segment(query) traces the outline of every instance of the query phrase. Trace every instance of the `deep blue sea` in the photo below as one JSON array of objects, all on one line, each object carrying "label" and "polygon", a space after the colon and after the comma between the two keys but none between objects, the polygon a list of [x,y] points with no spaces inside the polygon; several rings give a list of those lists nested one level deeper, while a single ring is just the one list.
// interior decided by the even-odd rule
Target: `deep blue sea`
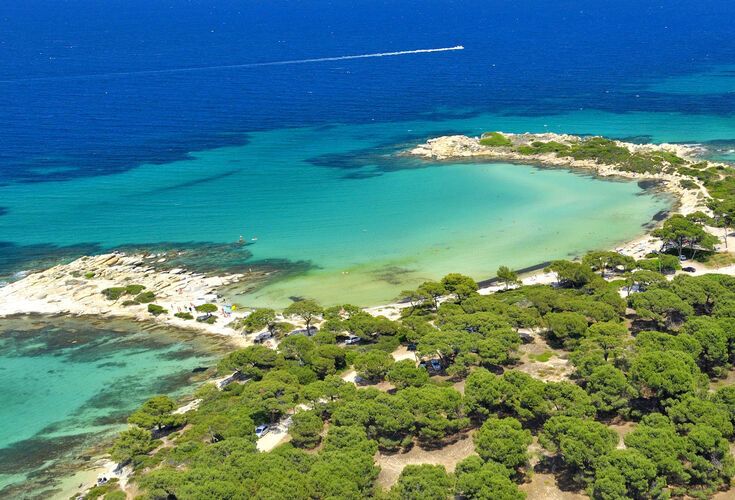
[{"label": "deep blue sea", "polygon": [[[535,0],[503,1],[405,0],[397,3],[374,0],[337,1],[157,0],[10,0],[0,3],[0,167],[0,182],[34,182],[113,173],[147,162],[160,163],[183,157],[190,152],[245,141],[241,133],[294,126],[395,121],[422,118],[434,120],[485,113],[538,116],[594,109],[613,113],[658,112],[730,116],[735,108],[733,84],[711,93],[646,91],[646,83],[706,71],[719,65],[735,64],[732,21],[735,3],[723,0],[649,2],[637,0],[540,2]],[[435,54],[284,66],[83,78],[89,75],[241,64],[453,46],[464,45],[465,51]]]},{"label": "deep blue sea", "polygon": [[[635,236],[670,202],[633,183],[603,181],[559,170],[497,164],[429,164],[395,154],[435,135],[491,130],[598,134],[640,142],[695,142],[707,145],[712,157],[735,162],[735,1],[640,0],[543,2],[528,0],[439,1],[125,0],[6,0],[0,4],[0,281],[12,278],[15,272],[117,247],[156,248],[175,247],[190,251],[191,264],[207,270],[261,267],[274,272],[274,281],[232,292],[232,299],[247,305],[283,305],[295,296],[312,296],[326,303],[344,299],[367,305],[391,299],[397,291],[453,270],[486,279],[502,264],[518,268],[615,244]],[[53,455],[22,445],[23,419],[0,409],[9,443],[0,453],[0,487],[31,477],[45,488],[54,486],[49,462],[73,453],[70,441],[53,441]],[[72,356],[56,368],[89,378],[89,387],[62,405],[64,412],[39,423],[29,442],[59,438],[49,431],[65,424],[64,434],[88,441],[89,413],[94,396],[113,374],[91,372]],[[255,66],[259,64],[460,46],[465,50]],[[4,353],[24,367],[40,363],[57,348],[14,350]],[[49,338],[14,324],[13,336],[44,346]],[[39,408],[50,407],[63,391],[51,394],[39,383]],[[119,422],[127,408],[108,408],[104,423]],[[244,251],[230,245],[241,235],[259,240]],[[7,395],[18,381],[0,378],[0,394]],[[129,396],[137,402],[155,389],[147,385]],[[176,376],[176,367],[161,364],[161,377]],[[172,346],[146,347],[163,355]],[[46,336],[69,327],[42,328]],[[82,362],[96,357],[92,344]]]}]

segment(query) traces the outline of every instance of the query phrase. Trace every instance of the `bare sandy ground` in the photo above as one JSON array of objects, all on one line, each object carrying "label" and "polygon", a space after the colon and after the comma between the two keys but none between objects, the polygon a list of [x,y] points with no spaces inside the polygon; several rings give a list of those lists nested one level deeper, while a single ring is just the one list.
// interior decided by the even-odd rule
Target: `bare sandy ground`
[{"label": "bare sandy ground", "polygon": [[441,448],[428,450],[423,449],[417,445],[413,446],[410,451],[403,453],[387,454],[377,453],[376,462],[382,469],[375,484],[386,490],[396,483],[401,472],[406,465],[419,464],[443,465],[449,472],[453,472],[457,464],[474,453],[474,445],[472,439],[472,432],[467,432],[459,435],[457,440]]}]

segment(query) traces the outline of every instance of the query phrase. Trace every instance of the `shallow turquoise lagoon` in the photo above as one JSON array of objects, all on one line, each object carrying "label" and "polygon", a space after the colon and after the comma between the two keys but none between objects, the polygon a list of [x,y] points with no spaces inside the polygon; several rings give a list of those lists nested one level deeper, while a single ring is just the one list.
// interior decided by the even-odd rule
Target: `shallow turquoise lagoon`
[{"label": "shallow turquoise lagoon", "polygon": [[636,183],[601,180],[564,171],[505,164],[471,164],[431,163],[399,155],[400,151],[433,136],[450,132],[478,134],[485,130],[590,133],[619,137],[648,135],[653,141],[697,141],[733,135],[733,122],[706,117],[646,113],[621,115],[582,111],[573,114],[539,117],[486,115],[445,121],[418,121],[271,130],[247,134],[247,144],[192,153],[190,159],[159,165],[145,165],[121,174],[38,184],[19,184],[0,187],[0,197],[8,211],[0,220],[0,240],[20,245],[97,243],[105,247],[134,243],[185,242],[230,242],[257,237],[257,243],[248,247],[254,255],[241,266],[244,271],[260,262],[299,263],[308,270],[242,293],[233,290],[233,299],[245,305],[284,306],[294,296],[313,297],[327,303],[346,301],[369,305],[393,299],[400,290],[453,271],[468,273],[478,279],[490,278],[500,264],[519,268],[616,244],[640,234],[656,213],[669,207],[670,200],[643,191]]},{"label": "shallow turquoise lagoon", "polygon": [[84,455],[91,453],[89,448],[104,443],[104,438],[121,428],[127,415],[148,397],[157,394],[176,394],[189,391],[198,377],[191,370],[213,365],[223,347],[221,339],[195,338],[190,334],[160,328],[107,320],[61,319],[5,319],[0,326],[0,393],[3,397],[0,409],[0,498],[52,497],[59,478],[66,476],[70,468],[84,465]]}]

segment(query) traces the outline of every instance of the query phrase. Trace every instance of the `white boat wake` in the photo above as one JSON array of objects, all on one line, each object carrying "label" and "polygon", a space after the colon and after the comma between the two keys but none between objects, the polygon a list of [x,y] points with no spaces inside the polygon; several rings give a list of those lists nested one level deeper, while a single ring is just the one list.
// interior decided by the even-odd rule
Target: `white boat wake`
[{"label": "white boat wake", "polygon": [[251,68],[269,66],[290,65],[359,59],[385,57],[392,57],[416,54],[420,54],[455,51],[463,50],[464,46],[459,45],[450,47],[407,50],[401,51],[374,53],[328,57],[304,59],[226,65],[206,66],[152,70],[129,71],[123,72],[111,72],[94,74],[27,78],[0,80],[0,83],[9,83],[39,81],[49,81],[104,78],[120,76],[167,74],[214,70]]}]

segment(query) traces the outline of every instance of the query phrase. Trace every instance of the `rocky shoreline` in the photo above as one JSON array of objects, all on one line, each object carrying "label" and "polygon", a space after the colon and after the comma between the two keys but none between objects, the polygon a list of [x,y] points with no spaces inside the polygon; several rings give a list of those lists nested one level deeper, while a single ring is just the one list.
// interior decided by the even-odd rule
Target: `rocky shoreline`
[{"label": "rocky shoreline", "polygon": [[[243,279],[244,275],[207,276],[180,268],[159,269],[154,266],[156,256],[130,255],[122,253],[110,253],[94,256],[82,257],[68,264],[58,265],[43,271],[30,274],[22,279],[0,288],[0,317],[34,314],[49,315],[92,315],[100,317],[120,317],[140,321],[152,321],[180,328],[194,329],[208,333],[232,336],[242,342],[242,337],[226,325],[246,312],[225,312],[226,305],[216,291],[222,287]],[[154,303],[167,310],[167,314],[153,315],[149,312],[147,303],[132,303],[124,297],[113,300],[105,296],[103,289],[139,285],[155,296]],[[194,316],[199,315],[192,308],[203,303],[212,303],[218,306],[218,311],[213,314],[214,321],[210,323],[199,322],[174,316],[177,312],[188,312]]]}]

